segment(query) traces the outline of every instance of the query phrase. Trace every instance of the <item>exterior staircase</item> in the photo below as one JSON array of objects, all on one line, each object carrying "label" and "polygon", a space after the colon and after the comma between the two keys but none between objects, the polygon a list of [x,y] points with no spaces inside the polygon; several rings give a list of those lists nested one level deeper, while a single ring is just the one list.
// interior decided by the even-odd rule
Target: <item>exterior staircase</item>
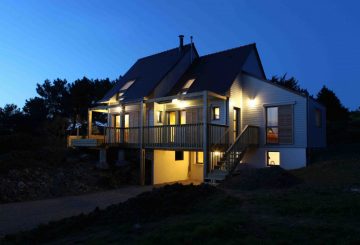
[{"label": "exterior staircase", "polygon": [[229,147],[218,162],[213,168],[207,175],[204,179],[204,183],[217,184],[225,180],[227,176],[233,172],[244,156],[247,150],[251,147],[258,147],[259,141],[259,127],[255,126],[248,125],[243,131],[235,140],[233,144]]}]

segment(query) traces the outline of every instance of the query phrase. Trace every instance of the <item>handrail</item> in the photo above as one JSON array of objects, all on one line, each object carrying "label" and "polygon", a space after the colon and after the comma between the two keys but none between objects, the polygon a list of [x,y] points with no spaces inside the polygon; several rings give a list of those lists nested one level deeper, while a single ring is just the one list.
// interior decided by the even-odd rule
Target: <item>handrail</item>
[{"label": "handrail", "polygon": [[225,162],[224,166],[225,170],[229,171],[230,173],[234,169],[247,148],[251,145],[257,145],[259,141],[259,127],[250,125],[247,125],[241,133],[235,140],[233,144],[227,150],[224,155]]}]

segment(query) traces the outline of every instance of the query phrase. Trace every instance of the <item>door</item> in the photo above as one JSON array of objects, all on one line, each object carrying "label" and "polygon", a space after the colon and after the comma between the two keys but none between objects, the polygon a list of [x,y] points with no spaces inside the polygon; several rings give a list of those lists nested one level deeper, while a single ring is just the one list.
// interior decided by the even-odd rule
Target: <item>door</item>
[{"label": "door", "polygon": [[175,125],[177,124],[176,121],[176,112],[174,111],[169,111],[171,112],[167,112],[167,125],[169,125],[168,131],[169,139],[170,142],[174,142],[175,140]]},{"label": "door", "polygon": [[234,107],[233,110],[233,126],[234,142],[235,140],[240,133],[240,108]]},{"label": "door", "polygon": [[124,142],[128,142],[129,140],[129,114],[125,114],[124,117]]},{"label": "door", "polygon": [[120,141],[120,115],[115,115],[114,131],[115,135],[115,143],[119,143]]}]

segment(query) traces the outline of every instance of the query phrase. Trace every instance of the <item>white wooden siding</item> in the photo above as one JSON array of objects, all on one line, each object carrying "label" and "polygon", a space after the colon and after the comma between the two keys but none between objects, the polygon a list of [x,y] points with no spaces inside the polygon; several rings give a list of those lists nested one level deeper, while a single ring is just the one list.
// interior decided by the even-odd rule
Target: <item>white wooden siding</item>
[{"label": "white wooden siding", "polygon": [[[260,144],[261,146],[265,145],[266,140],[265,135],[266,120],[265,115],[265,105],[280,105],[293,104],[294,110],[294,123],[293,127],[294,137],[294,143],[290,145],[281,145],[281,147],[297,147],[302,148],[307,146],[307,111],[306,98],[269,83],[247,75],[243,75],[242,78],[243,98],[242,119],[243,125],[254,125],[260,127]],[[255,104],[252,108],[249,104],[250,99],[255,99]]]}]

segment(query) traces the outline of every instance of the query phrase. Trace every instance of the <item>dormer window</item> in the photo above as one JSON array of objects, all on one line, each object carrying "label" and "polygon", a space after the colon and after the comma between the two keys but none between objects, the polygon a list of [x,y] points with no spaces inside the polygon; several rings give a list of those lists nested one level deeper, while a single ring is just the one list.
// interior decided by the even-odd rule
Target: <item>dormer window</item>
[{"label": "dormer window", "polygon": [[181,92],[183,94],[187,94],[188,89],[189,89],[195,80],[196,79],[189,79],[185,84],[182,89]]}]

